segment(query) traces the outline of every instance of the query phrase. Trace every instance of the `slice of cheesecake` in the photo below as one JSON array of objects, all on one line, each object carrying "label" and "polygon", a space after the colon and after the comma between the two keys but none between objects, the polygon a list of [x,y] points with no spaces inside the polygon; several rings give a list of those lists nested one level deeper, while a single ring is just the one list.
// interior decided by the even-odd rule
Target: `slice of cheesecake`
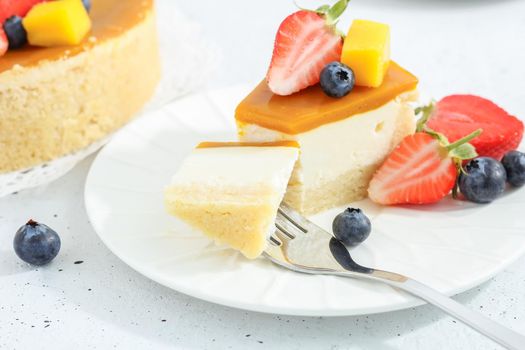
[{"label": "slice of cheesecake", "polygon": [[268,143],[201,143],[183,163],[165,192],[165,205],[169,213],[181,219],[218,242],[226,244],[252,259],[260,255],[267,245],[267,239],[274,229],[274,224],[278,208],[284,196],[293,169],[299,154],[298,144],[294,140]]},{"label": "slice of cheesecake", "polygon": [[309,214],[364,198],[366,196],[368,184],[374,172],[403,137],[415,131],[415,115],[410,103],[417,98],[417,78],[392,61],[381,86],[376,88],[355,87],[350,94],[340,99],[336,99],[326,96],[319,86],[314,86],[289,96],[279,96],[272,93],[265,82],[260,83],[239,105],[236,110],[236,118],[240,140],[254,142],[288,140],[295,140],[300,144],[301,152],[299,161],[292,176],[285,199],[284,200],[302,213]]}]

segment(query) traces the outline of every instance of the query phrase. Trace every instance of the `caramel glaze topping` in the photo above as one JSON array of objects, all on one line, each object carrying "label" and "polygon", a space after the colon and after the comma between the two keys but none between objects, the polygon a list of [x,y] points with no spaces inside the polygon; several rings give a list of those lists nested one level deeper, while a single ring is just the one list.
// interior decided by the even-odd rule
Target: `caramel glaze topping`
[{"label": "caramel glaze topping", "polygon": [[23,48],[15,50],[9,50],[4,56],[0,57],[0,73],[11,69],[16,65],[27,67],[33,66],[44,60],[55,60],[68,58],[89,49],[99,43],[112,38],[117,37],[142,21],[153,8],[153,0],[93,0],[90,15],[92,22],[92,29],[81,44],[73,46],[66,46],[45,48],[41,47],[32,47],[27,45]]},{"label": "caramel glaze topping", "polygon": [[329,97],[324,93],[319,85],[313,86],[289,96],[281,96],[273,94],[269,89],[265,81],[261,82],[237,107],[235,115],[238,124],[255,124],[270,129],[293,135],[317,128],[322,125],[348,118],[354,115],[370,111],[379,108],[401,94],[416,89],[419,79],[392,61],[383,83],[380,87],[376,88],[361,87],[357,86],[345,97],[338,99]]}]

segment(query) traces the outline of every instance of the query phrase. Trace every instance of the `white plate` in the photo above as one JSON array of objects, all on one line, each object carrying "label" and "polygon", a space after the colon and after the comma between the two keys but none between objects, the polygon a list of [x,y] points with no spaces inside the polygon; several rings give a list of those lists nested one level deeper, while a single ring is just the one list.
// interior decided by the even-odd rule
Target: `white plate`
[{"label": "white plate", "polygon": [[[186,294],[212,302],[238,308],[271,313],[316,316],[354,315],[389,311],[420,305],[420,300],[381,284],[330,276],[311,276],[286,271],[264,260],[248,261],[238,253],[215,245],[195,231],[165,213],[163,206],[163,190],[183,159],[200,140],[235,140],[233,116],[235,105],[249,91],[246,86],[199,95],[189,96],[135,121],[122,130],[100,153],[93,164],[86,183],[85,196],[87,212],[97,233],[110,250],[135,270],[157,282]],[[373,221],[373,231],[369,239],[353,251],[354,258],[362,264],[403,273],[450,295],[469,289],[485,281],[523,254],[525,250],[524,190],[510,191],[490,205],[481,205],[448,199],[434,206],[379,207],[366,200],[352,205],[362,207]],[[314,221],[329,229],[332,218],[343,208],[339,208],[313,217]]]}]

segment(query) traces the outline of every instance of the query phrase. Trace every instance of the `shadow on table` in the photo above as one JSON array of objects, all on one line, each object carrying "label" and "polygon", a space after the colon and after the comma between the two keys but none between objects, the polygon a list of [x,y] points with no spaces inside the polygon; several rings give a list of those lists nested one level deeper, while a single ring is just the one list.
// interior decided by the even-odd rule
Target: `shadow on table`
[{"label": "shadow on table", "polygon": [[3,277],[18,274],[25,273],[33,270],[33,268],[23,262],[18,258],[14,252],[11,245],[7,247],[3,247],[0,251],[0,255],[3,259],[1,260],[0,267],[0,277]]}]

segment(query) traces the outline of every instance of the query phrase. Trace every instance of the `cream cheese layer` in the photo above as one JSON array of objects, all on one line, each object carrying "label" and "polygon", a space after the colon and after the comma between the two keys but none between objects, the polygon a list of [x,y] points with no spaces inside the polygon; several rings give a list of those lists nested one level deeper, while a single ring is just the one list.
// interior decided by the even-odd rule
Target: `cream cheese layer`
[{"label": "cream cheese layer", "polygon": [[288,183],[287,173],[291,173],[299,152],[297,146],[245,146],[237,147],[233,146],[221,147],[202,147],[196,148],[183,164],[172,180],[172,186],[184,185],[189,186],[196,186],[200,188],[209,187],[210,195],[220,189],[229,193],[238,191],[245,195],[258,193],[264,191],[280,191]]}]

